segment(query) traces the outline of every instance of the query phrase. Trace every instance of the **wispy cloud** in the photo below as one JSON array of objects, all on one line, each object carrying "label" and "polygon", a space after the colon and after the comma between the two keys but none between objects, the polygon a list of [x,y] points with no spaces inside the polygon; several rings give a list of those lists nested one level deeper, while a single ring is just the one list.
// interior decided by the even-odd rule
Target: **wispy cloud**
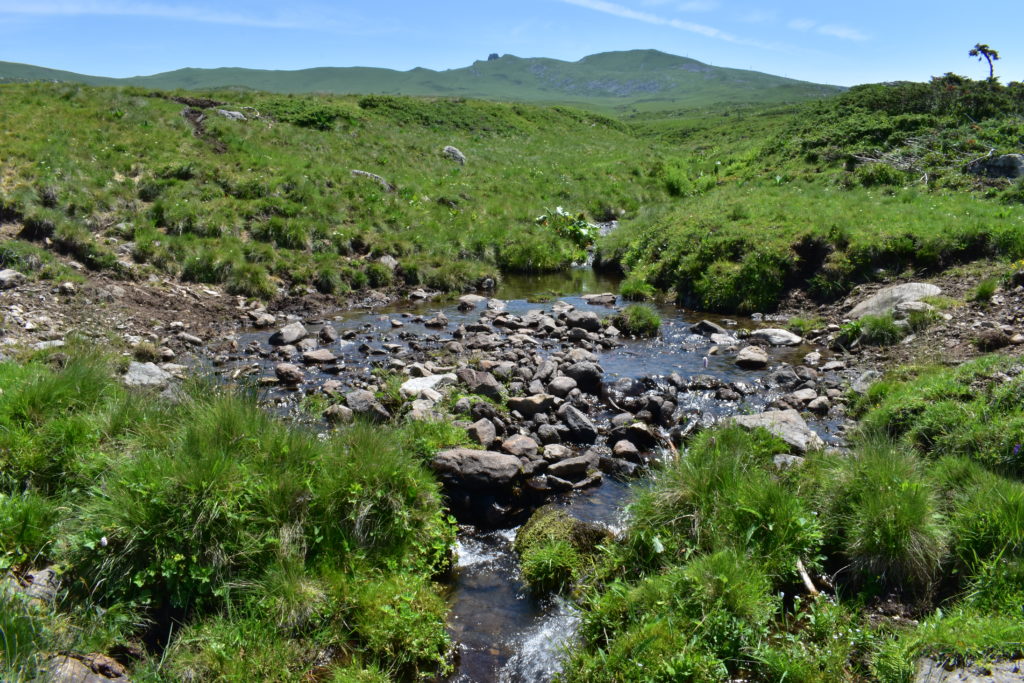
[{"label": "wispy cloud", "polygon": [[718,8],[718,2],[711,0],[690,0],[676,5],[676,9],[682,12],[709,12]]},{"label": "wispy cloud", "polygon": [[123,16],[159,18],[195,22],[278,29],[311,28],[323,28],[326,22],[305,21],[281,16],[262,16],[233,12],[224,12],[197,6],[106,1],[26,2],[13,2],[0,0],[0,14],[47,16]]},{"label": "wispy cloud", "polygon": [[816,21],[804,18],[792,19],[787,24],[788,27],[794,30],[806,32],[813,29],[818,34],[847,40],[860,41],[868,40],[868,36],[856,29],[836,24],[820,24]]},{"label": "wispy cloud", "polygon": [[763,10],[752,10],[741,14],[736,17],[741,22],[756,24],[763,23],[767,23],[775,21],[777,17],[777,13],[773,11]]},{"label": "wispy cloud", "polygon": [[868,39],[868,36],[855,29],[839,25],[830,24],[817,27],[817,32],[823,35],[836,37],[846,40],[863,41]]},{"label": "wispy cloud", "polygon": [[625,6],[603,0],[560,0],[563,2],[618,17],[660,26],[664,26],[736,44],[741,44],[771,49],[776,47],[753,41],[744,39],[711,26],[662,16],[642,11],[635,10]]}]

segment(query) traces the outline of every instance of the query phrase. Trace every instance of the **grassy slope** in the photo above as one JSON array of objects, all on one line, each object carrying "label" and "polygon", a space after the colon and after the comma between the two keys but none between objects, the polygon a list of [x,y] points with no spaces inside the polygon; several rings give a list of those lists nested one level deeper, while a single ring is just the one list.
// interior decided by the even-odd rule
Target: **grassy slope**
[{"label": "grassy slope", "polygon": [[419,68],[404,72],[369,67],[325,67],[292,71],[275,71],[234,68],[202,69],[188,68],[154,75],[120,79],[104,79],[15,64],[0,63],[0,76],[21,80],[44,79],[111,85],[117,84],[169,89],[207,89],[237,86],[272,92],[297,93],[365,93],[469,97],[495,100],[574,105],[606,111],[641,110],[705,106],[714,103],[802,101],[833,94],[842,89],[750,71],[709,66],[694,60],[649,50],[595,54],[574,63],[542,58],[520,58],[510,55],[491,61],[479,61],[468,67],[440,72]]},{"label": "grassy slope", "polygon": [[932,83],[860,87],[827,102],[775,110],[746,109],[677,118],[635,117],[638,128],[676,148],[678,155],[655,170],[675,201],[651,209],[641,220],[633,221],[600,244],[604,257],[630,270],[629,289],[647,284],[675,292],[679,299],[697,308],[730,311],[770,310],[791,287],[804,287],[823,301],[844,295],[855,283],[908,271],[935,271],[960,261],[984,257],[1019,258],[1024,255],[1024,218],[1012,205],[1021,201],[1022,183],[996,179],[981,180],[964,172],[964,164],[992,150],[996,153],[1018,152],[1024,139],[1021,123],[1024,104],[1019,83],[1007,87],[954,79]]},{"label": "grassy slope", "polygon": [[[246,122],[229,121],[208,111],[205,139],[193,135],[180,103],[130,90],[110,90],[64,85],[3,85],[0,124],[8,133],[0,166],[0,203],[8,219],[22,220],[32,237],[48,236],[92,267],[119,268],[107,240],[131,242],[137,262],[194,280],[226,283],[235,292],[265,297],[274,294],[276,282],[333,292],[390,282],[390,275],[368,263],[385,252],[399,258],[403,282],[457,289],[504,270],[544,270],[564,267],[582,254],[577,245],[534,220],[560,206],[598,219],[663,199],[664,190],[647,178],[652,153],[619,122],[575,111],[496,103],[386,97],[303,97],[226,93],[226,108],[255,107],[264,117]],[[398,188],[389,193],[372,180],[351,176],[352,168],[379,174]],[[468,156],[462,167],[441,155],[444,145],[455,145]]]},{"label": "grassy slope", "polygon": [[[787,449],[770,435],[721,429],[698,436],[684,458],[669,464],[633,502],[631,526],[623,539],[604,548],[604,562],[584,585],[583,646],[573,654],[565,676],[566,681],[704,681],[744,679],[762,681],[911,680],[916,659],[924,655],[956,663],[965,659],[1020,656],[1024,642],[1024,621],[1019,607],[1024,596],[1024,503],[1021,394],[1024,378],[1019,360],[988,357],[954,369],[919,369],[877,384],[861,405],[865,423],[848,458],[814,453],[797,469],[779,472],[770,457]],[[915,612],[920,623],[886,617],[885,601],[902,602]],[[825,595],[811,597],[797,573],[797,560],[807,566]]]}]

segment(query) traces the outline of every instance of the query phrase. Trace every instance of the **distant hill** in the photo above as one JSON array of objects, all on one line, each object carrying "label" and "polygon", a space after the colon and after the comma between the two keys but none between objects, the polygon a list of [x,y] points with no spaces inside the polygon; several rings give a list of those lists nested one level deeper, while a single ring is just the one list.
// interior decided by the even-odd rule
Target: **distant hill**
[{"label": "distant hill", "polygon": [[722,103],[782,103],[818,98],[841,92],[844,88],[807,82],[751,71],[711,66],[698,61],[653,50],[636,50],[595,54],[574,62],[543,58],[521,58],[509,54],[461,68],[442,71],[417,68],[405,72],[369,67],[324,67],[290,71],[231,68],[200,69],[187,68],[159,74],[120,79],[97,77],[21,64],[0,62],[0,82],[50,81],[79,82],[95,85],[131,85],[156,88],[197,90],[241,87],[280,93],[304,93],[308,92],[448,96],[550,104],[567,104],[612,112],[653,111],[685,107],[702,107]]}]

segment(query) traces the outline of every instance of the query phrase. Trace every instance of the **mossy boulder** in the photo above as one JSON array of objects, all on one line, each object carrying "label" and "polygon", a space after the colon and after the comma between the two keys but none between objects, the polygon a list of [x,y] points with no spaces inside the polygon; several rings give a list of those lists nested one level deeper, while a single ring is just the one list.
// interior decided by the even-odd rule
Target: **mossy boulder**
[{"label": "mossy boulder", "polygon": [[599,525],[575,519],[563,509],[548,505],[538,509],[517,533],[513,548],[520,554],[523,579],[537,593],[560,592],[569,588],[589,564],[599,545],[611,538],[611,533]]}]

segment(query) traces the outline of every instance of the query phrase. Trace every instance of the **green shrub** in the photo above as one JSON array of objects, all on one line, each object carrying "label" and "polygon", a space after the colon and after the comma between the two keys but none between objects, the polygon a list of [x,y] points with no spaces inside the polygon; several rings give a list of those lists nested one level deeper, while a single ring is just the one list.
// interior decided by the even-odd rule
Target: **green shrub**
[{"label": "green shrub", "polygon": [[626,307],[612,318],[613,323],[622,333],[640,337],[652,337],[657,336],[661,323],[660,317],[655,310],[647,306],[634,304]]},{"label": "green shrub", "polygon": [[867,315],[860,318],[860,339],[863,344],[878,346],[889,346],[895,344],[904,336],[904,332],[895,322],[891,314]]},{"label": "green shrub", "polygon": [[521,569],[524,581],[537,593],[561,592],[569,588],[578,576],[581,560],[575,548],[566,540],[548,540],[532,547],[522,558]]},{"label": "green shrub", "polygon": [[990,303],[993,296],[999,285],[999,280],[996,278],[986,278],[978,283],[971,295],[971,300],[982,305],[986,305]]},{"label": "green shrub", "polygon": [[654,287],[648,283],[642,274],[636,273],[632,273],[620,284],[619,293],[624,299],[631,300],[642,300],[653,299],[656,291]]},{"label": "green shrub", "polygon": [[258,299],[268,300],[277,295],[277,289],[263,265],[243,262],[235,264],[231,267],[225,283],[225,289],[230,293]]},{"label": "green shrub", "polygon": [[901,186],[907,181],[907,174],[885,163],[866,163],[857,167],[856,174],[857,181],[865,187],[886,186]]}]

